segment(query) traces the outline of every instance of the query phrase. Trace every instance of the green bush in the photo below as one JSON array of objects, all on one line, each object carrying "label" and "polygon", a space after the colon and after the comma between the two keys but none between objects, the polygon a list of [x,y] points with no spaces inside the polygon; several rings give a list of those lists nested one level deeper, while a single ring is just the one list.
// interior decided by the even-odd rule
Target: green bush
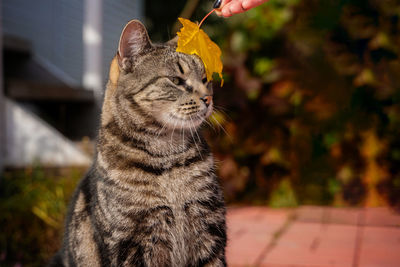
[{"label": "green bush", "polygon": [[58,169],[48,170],[38,167],[30,169],[6,171],[1,179],[0,188],[0,212],[1,216],[0,227],[2,233],[0,237],[0,266],[13,266],[17,263],[21,263],[25,266],[43,266],[59,247],[61,240],[62,230],[67,207],[69,199],[78,181],[83,174],[83,170],[79,169],[70,169],[66,170]]}]

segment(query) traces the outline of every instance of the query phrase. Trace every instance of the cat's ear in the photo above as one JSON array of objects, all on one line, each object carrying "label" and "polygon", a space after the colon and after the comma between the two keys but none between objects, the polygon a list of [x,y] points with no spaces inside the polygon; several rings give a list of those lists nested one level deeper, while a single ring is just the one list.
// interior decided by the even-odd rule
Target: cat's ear
[{"label": "cat's ear", "polygon": [[178,40],[178,38],[180,37],[176,36],[175,37],[167,42],[165,43],[168,45],[176,49]]},{"label": "cat's ear", "polygon": [[130,62],[138,55],[153,47],[153,46],[149,37],[146,29],[144,25],[140,21],[136,20],[130,20],[124,28],[120,37],[118,49],[118,62],[121,68],[126,70],[130,69]]}]

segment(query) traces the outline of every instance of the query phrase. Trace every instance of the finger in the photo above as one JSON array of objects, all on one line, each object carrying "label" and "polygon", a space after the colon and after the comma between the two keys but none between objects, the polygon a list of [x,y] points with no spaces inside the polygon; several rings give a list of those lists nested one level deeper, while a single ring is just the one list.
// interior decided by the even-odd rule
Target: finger
[{"label": "finger", "polygon": [[225,16],[222,12],[223,7],[231,2],[233,0],[222,0],[220,6],[221,7],[214,9],[217,11],[215,12],[218,16],[222,16],[226,17],[230,16],[229,14],[225,14]]},{"label": "finger", "polygon": [[267,0],[244,0],[242,4],[243,8],[246,10],[250,9],[262,4],[263,3],[269,1]]},{"label": "finger", "polygon": [[229,7],[231,15],[232,14],[237,14],[242,13],[247,10],[242,6],[242,3],[244,2],[240,1],[235,1],[231,2]]},{"label": "finger", "polygon": [[227,7],[224,7],[221,11],[222,16],[224,17],[228,17],[232,16],[231,10],[230,10],[229,6],[225,6]]},{"label": "finger", "polygon": [[221,10],[221,12],[224,17],[228,17],[233,15],[236,14],[241,13],[245,11],[241,6],[241,0],[233,0],[235,1],[231,1],[223,6]]}]

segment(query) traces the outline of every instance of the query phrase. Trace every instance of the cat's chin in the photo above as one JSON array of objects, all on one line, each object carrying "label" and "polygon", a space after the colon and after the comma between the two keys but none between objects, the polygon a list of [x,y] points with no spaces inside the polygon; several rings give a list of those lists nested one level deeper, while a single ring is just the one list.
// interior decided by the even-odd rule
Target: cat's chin
[{"label": "cat's chin", "polygon": [[173,114],[170,114],[162,116],[162,125],[169,129],[174,130],[182,129],[183,130],[195,130],[201,126],[201,125],[209,115],[208,112],[202,115],[198,114],[190,116],[181,116]]}]

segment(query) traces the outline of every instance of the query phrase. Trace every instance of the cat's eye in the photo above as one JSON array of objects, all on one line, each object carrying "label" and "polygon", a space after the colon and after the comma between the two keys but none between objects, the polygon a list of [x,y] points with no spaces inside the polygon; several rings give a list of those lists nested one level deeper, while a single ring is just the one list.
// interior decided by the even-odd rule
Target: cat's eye
[{"label": "cat's eye", "polygon": [[182,85],[184,84],[184,80],[182,78],[178,77],[170,77],[170,80],[176,85]]},{"label": "cat's eye", "polygon": [[202,80],[203,84],[206,84],[208,81],[207,77],[204,77]]},{"label": "cat's eye", "polygon": [[177,63],[179,70],[183,75],[184,73],[184,71],[182,66],[179,61]]}]

